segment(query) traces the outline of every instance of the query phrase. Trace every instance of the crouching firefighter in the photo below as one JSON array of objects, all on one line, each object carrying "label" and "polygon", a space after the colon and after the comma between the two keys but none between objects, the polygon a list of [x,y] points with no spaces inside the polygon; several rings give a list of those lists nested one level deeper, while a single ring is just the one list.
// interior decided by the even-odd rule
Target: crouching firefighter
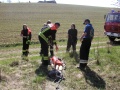
[{"label": "crouching firefighter", "polygon": [[28,56],[29,50],[29,46],[31,42],[31,35],[32,37],[31,31],[27,26],[25,23],[23,26],[23,30],[21,32],[20,36],[23,37],[23,41],[22,54],[23,58],[25,56]]},{"label": "crouching firefighter", "polygon": [[58,49],[58,47],[56,41],[56,34],[57,30],[60,26],[60,23],[57,22],[51,26],[49,26],[45,28],[44,27],[44,31],[43,29],[39,34],[39,39],[41,44],[42,54],[42,65],[44,66],[48,66],[50,62],[48,54],[49,42],[48,44],[49,40],[49,37],[51,37],[54,44],[55,44],[56,48],[57,51]]}]

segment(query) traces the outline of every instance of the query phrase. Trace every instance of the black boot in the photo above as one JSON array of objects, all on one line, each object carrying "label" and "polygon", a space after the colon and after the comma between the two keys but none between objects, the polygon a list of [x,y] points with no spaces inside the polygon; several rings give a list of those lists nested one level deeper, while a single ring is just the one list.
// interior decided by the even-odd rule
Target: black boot
[{"label": "black boot", "polygon": [[80,70],[84,71],[87,65],[87,63],[80,63],[80,64],[79,68],[80,66]]},{"label": "black boot", "polygon": [[48,66],[49,64],[48,60],[42,60],[42,65],[44,66]]},{"label": "black boot", "polygon": [[26,51],[25,54],[26,58],[28,56],[29,52],[30,51]]}]

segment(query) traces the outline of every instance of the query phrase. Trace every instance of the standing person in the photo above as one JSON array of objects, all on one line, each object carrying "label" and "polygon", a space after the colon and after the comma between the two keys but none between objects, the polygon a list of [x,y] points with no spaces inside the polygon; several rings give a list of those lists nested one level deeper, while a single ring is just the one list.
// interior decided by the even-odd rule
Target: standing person
[{"label": "standing person", "polygon": [[[41,32],[46,28],[48,27],[47,23],[44,23],[44,24],[40,31]],[[39,53],[41,57],[42,55],[42,47],[40,47],[40,52]],[[40,43],[41,45],[39,34],[38,37]]]},{"label": "standing person", "polygon": [[58,50],[58,47],[56,41],[56,34],[57,30],[60,26],[60,23],[57,22],[50,27],[45,28],[42,32],[39,33],[39,39],[41,43],[42,53],[43,54],[42,57],[42,66],[48,66],[48,65],[50,61],[49,62],[48,51],[49,44],[48,41],[49,37],[51,37],[52,41],[55,45],[56,46],[56,50]]},{"label": "standing person", "polygon": [[75,24],[72,24],[70,29],[68,31],[68,38],[66,51],[69,52],[70,50],[71,44],[72,46],[73,52],[77,51],[76,50],[77,38],[77,29],[75,28]]},{"label": "standing person", "polygon": [[[54,56],[53,45],[55,44],[50,40],[52,40],[50,36],[49,38],[48,42],[49,40],[50,52],[51,56]],[[45,31],[45,28],[52,27],[53,24],[52,23],[49,19],[46,24],[45,22],[44,25],[42,29],[41,28],[41,33],[44,29]],[[42,57],[42,49],[41,47],[40,54]],[[40,39],[38,35],[39,41],[41,40]],[[41,43],[42,42],[40,42],[40,43]]]},{"label": "standing person", "polygon": [[[50,36],[49,38],[48,42],[49,41],[50,52],[51,56],[50,54],[51,57],[54,56],[54,53],[53,49],[54,43],[52,42],[52,38]],[[49,27],[52,27],[53,23],[49,20],[48,19],[47,24]]]},{"label": "standing person", "polygon": [[22,56],[28,56],[29,50],[29,46],[31,41],[31,37],[32,37],[31,31],[27,26],[25,23],[23,26],[23,30],[22,30],[20,35],[23,39],[23,43],[22,52]]},{"label": "standing person", "polygon": [[85,27],[84,31],[80,39],[81,43],[82,43],[80,49],[80,66],[79,66],[81,70],[84,70],[87,65],[89,56],[89,52],[91,45],[92,39],[93,41],[94,33],[94,28],[93,28],[91,23],[90,25],[90,20],[89,19],[85,19],[84,23],[82,23],[86,26]]}]

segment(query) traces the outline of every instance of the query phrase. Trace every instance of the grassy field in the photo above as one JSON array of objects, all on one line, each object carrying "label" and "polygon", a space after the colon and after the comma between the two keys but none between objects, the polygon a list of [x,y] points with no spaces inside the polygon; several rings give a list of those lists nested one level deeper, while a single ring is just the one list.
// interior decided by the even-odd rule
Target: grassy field
[{"label": "grassy field", "polygon": [[[104,36],[103,31],[104,33],[104,15],[112,9],[109,8],[95,7],[75,5],[51,4],[34,4],[30,3],[28,4],[2,4],[4,3],[0,4],[0,90],[55,90],[57,84],[53,82],[53,80],[48,79],[48,77],[43,73],[36,74],[37,69],[41,63],[41,58],[39,55],[40,45],[39,45],[37,36],[40,29],[46,21],[50,19],[53,23],[57,21],[61,23],[61,27],[59,29],[57,33],[57,38],[59,46],[59,51],[54,54],[59,57],[64,59],[64,63],[65,62],[67,67],[65,71],[63,73],[66,79],[66,80],[62,81],[60,85],[60,90],[120,90],[120,59],[119,61],[120,56],[119,51],[120,53],[120,42],[118,41],[112,44],[107,44],[108,40],[108,38]],[[88,66],[88,67],[85,73],[76,68],[79,64],[79,52],[80,44],[81,44],[78,39],[77,48],[77,51],[74,55],[72,52],[68,53],[65,52],[66,48],[66,46],[67,40],[66,42],[67,31],[72,23],[75,23],[77,28],[79,32],[78,34],[78,38],[79,38],[82,33],[84,27],[83,22],[85,18],[89,18],[94,27],[95,31],[95,37],[92,43],[91,49],[90,52],[90,56]],[[22,47],[20,32],[22,29],[22,25],[25,23],[31,28],[33,36],[32,39],[32,45],[30,45],[30,50],[29,61],[25,61],[21,59]],[[63,39],[65,41],[59,41]],[[119,9],[114,9],[117,10]]]},{"label": "grassy field", "polygon": [[[89,7],[76,5],[71,5],[53,4],[34,4],[30,3],[28,4],[0,4],[0,42],[1,40],[0,45],[3,44],[12,44],[21,42],[21,40],[20,33],[22,29],[22,25],[26,23],[28,26],[29,27],[31,28],[33,36],[32,41],[37,42],[38,40],[37,36],[44,23],[48,20],[51,20],[53,23],[57,21],[61,23],[61,26],[58,31],[57,39],[66,38],[68,29],[69,29],[71,24],[74,23],[76,24],[76,28],[78,29],[79,33],[78,37],[80,36],[83,30],[84,26],[82,23],[83,23],[84,19],[89,18],[95,29],[95,35],[98,36],[103,36],[104,28],[103,29],[104,23],[104,15],[108,12],[110,12],[110,8],[93,7]],[[117,10],[116,8],[115,10]]]}]

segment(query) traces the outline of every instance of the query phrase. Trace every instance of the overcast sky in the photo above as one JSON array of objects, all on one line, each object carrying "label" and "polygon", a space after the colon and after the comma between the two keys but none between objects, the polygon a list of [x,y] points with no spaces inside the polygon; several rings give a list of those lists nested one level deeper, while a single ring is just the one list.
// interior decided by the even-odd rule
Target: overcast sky
[{"label": "overcast sky", "polygon": [[[96,6],[107,7],[111,7],[116,6],[114,7],[118,6],[116,7],[120,6],[120,4],[117,2],[120,2],[120,0],[57,0],[55,1],[59,4],[69,4],[82,5]],[[13,2],[19,2],[17,1],[24,2],[30,2],[28,1],[34,2],[43,1],[45,0],[10,0]],[[0,0],[6,2],[9,0]]]}]

